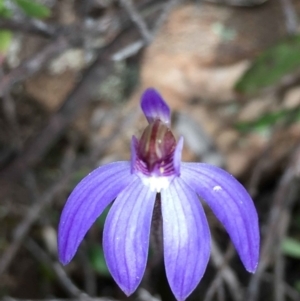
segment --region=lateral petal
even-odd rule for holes
[[[132,183],[120,193],[111,208],[107,217],[104,228],[103,241],[104,254],[106,259],[107,265],[114,279],[127,296],[134,292],[141,281],[145,270],[148,253],[151,222],[156,193],[152,191],[146,186],[142,182],[137,176]]]
[[[155,89],[151,88],[149,88],[143,93],[141,101],[141,106],[144,113],[149,123],[153,122],[156,118],[167,124],[170,124],[170,117],[171,115],[169,106],[166,103],[161,96]]]
[[[250,272],[254,272],[257,268],[259,257],[259,246],[260,238],[257,212],[250,196],[243,186],[231,175],[222,169],[208,164],[200,163],[182,163],[181,168],[181,178],[194,190],[198,193],[201,198],[206,202],[223,225],[227,231],[246,269]]]
[[[63,209],[60,219],[58,231],[58,245],[59,259],[64,264],[68,264],[75,254],[86,233],[98,217],[103,211],[132,180],[133,175],[131,175],[129,162],[116,162],[102,166],[96,169],[84,178],[75,188],[69,197]]]
[[[175,178],[169,188],[162,191],[161,196],[163,223],[164,258],[167,277],[171,288],[178,301],[185,300],[199,283],[206,269],[210,254],[210,234],[208,224],[200,201],[195,192],[179,178]]]

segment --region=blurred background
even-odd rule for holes
[[[245,271],[226,233],[209,209],[205,207],[212,234],[212,254],[207,270],[200,284],[188,300],[249,301],[300,301],[300,32],[300,0],[230,0],[192,1],[184,0],[0,0],[0,298],[7,301],[36,300],[107,300],[175,301],[166,281],[162,258],[151,249],[144,279],[136,293],[127,298],[115,284],[106,267],[101,246],[102,234],[106,211],[97,221],[88,233],[73,261],[63,268],[57,258],[57,227],[62,207],[76,183],[97,166],[117,160],[129,160],[131,135],[140,136],[146,125],[139,106],[140,93],[148,86],[158,89],[173,110],[172,125],[175,135],[185,137],[183,160],[207,162],[225,168],[242,182],[252,196],[259,214],[261,234],[261,257],[257,272],[252,275]]]

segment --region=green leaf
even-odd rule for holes
[[[269,129],[278,122],[283,121],[289,121],[289,123],[295,122],[300,120],[300,108],[290,109],[290,110],[285,109],[273,112],[267,113],[250,122],[240,122],[235,124],[235,128],[240,131],[243,132],[255,131],[259,132],[263,132]]]
[[[300,280],[297,280],[294,284],[295,289],[300,292]]]
[[[24,12],[27,15],[31,17],[40,18],[45,18],[50,16],[51,12],[49,8],[43,5],[38,3],[31,0],[13,0]]]
[[[289,237],[288,237],[286,238],[285,238],[282,244],[282,250],[285,255],[295,258],[300,259],[300,241]]]
[[[280,111],[268,113],[250,122],[240,122],[235,125],[235,126],[238,130],[242,132],[255,131],[262,131],[266,129],[267,128],[269,128],[281,119],[286,116],[287,112],[286,110],[282,110]]]
[[[237,82],[235,87],[237,91],[248,94],[256,93],[260,89],[273,85],[275,83],[285,75],[291,72],[300,66],[300,35],[283,40],[275,46],[267,50],[257,57],[250,68],[245,73],[239,81]]]
[[[12,35],[11,31],[7,30],[0,30],[0,54],[5,55],[7,52],[10,45],[12,39]]]
[[[49,281],[54,281],[56,279],[53,269],[51,268],[47,265],[43,263],[41,263],[38,267],[40,271],[42,277],[44,280],[44,278]]]
[[[5,2],[4,0],[0,0],[0,17],[8,18],[12,16],[12,11],[7,7]]]
[[[96,244],[98,245],[92,245],[89,250],[88,253],[89,259],[94,270],[103,276],[110,276],[110,273],[107,267],[106,262],[104,256],[103,250],[100,245]]]

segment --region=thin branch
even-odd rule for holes
[[[88,255],[85,242],[84,244],[83,242],[79,251],[78,249],[78,257],[84,277],[84,284],[85,292],[90,296],[96,296],[97,292],[97,276],[94,270],[93,269],[88,257]]]
[[[153,296],[145,289],[143,288],[139,288],[137,292],[137,300],[140,301],[159,301],[162,299]]]
[[[153,31],[153,34],[157,34],[156,33],[161,27],[165,21],[171,10],[183,0],[169,0],[165,5],[162,12],[161,13],[155,24]]]
[[[138,51],[142,49],[145,45],[145,43],[143,40],[139,40],[125,47],[114,54],[113,53],[112,59],[115,61],[121,61],[126,59],[138,53]]]
[[[57,182],[42,196],[40,201],[30,208],[29,212],[16,228],[13,235],[13,241],[3,254],[0,259],[0,277],[4,273],[10,264],[15,255],[19,248],[22,242],[26,236],[32,225],[39,217],[44,208],[50,204],[54,199],[57,195],[59,193],[65,188],[68,178],[64,177]]]
[[[13,238],[11,243],[0,258],[0,276],[6,271],[16,254],[34,222],[40,217],[42,211],[48,206],[52,203],[56,196],[64,190],[69,180],[70,172],[71,165],[74,158],[68,152],[64,158],[63,157],[62,163],[66,165],[63,176],[48,189],[41,197],[37,202],[33,204],[26,215],[23,219],[15,229],[13,234]]]
[[[160,28],[166,19],[172,8],[176,5],[182,1],[178,0],[169,0],[165,5],[158,19],[157,20],[151,33],[150,33],[147,28],[148,33],[146,33],[146,38],[145,36],[145,32],[143,35],[143,31],[142,29],[138,27],[141,33],[144,38],[143,40],[139,40],[132,43],[124,48],[120,50],[112,56],[112,59],[116,61],[120,61],[128,58],[136,54],[140,50],[148,44],[147,36],[150,35],[150,42],[153,38],[153,37]],[[121,0],[119,1],[126,3],[127,5],[127,0]],[[145,23],[142,18],[140,15],[141,20]],[[145,26],[146,28],[146,23]]]
[[[228,252],[224,257],[213,237],[211,240],[211,258],[213,263],[219,271],[219,272],[216,277],[216,278],[220,277],[220,280],[216,280],[216,283],[214,284],[215,288],[219,288],[219,282],[220,282],[222,278],[223,280],[227,285],[234,300],[237,301],[241,301],[242,299],[242,291],[237,277],[233,270],[227,265],[227,263],[230,257],[234,254],[232,246],[231,245],[228,251]],[[208,297],[204,300],[210,300]]]
[[[13,181],[21,176],[25,172],[27,168],[34,165],[41,160],[49,148],[64,131],[69,124],[73,121],[77,113],[88,104],[91,99],[91,96],[93,92],[93,87],[97,83],[101,82],[107,75],[107,74],[112,67],[112,63],[109,59],[112,51],[118,46],[119,42],[116,38],[111,44],[104,48],[99,50],[97,59],[85,72],[82,77],[82,79],[66,99],[63,105],[52,117],[46,127],[42,129],[38,136],[34,139],[32,143],[24,149],[23,153],[18,157],[8,166],[0,172],[0,179],[1,193],[5,195]],[[6,89],[10,86],[6,82]],[[67,47],[67,43],[63,45]],[[22,78],[25,76],[22,73]],[[0,92],[1,90],[1,83],[0,85]]]
[[[124,30],[124,31],[114,36],[113,41],[106,46],[98,50],[97,59],[86,71],[83,75],[82,79],[66,99],[62,107],[53,115],[48,124],[32,142],[29,146],[25,147],[23,153],[13,161],[4,169],[0,173],[0,192],[3,197],[9,192],[13,182],[14,182],[23,175],[27,168],[31,167],[38,163],[56,140],[60,137],[67,127],[74,119],[81,109],[85,107],[91,99],[93,85],[98,84],[108,75],[108,70],[112,69],[111,55],[121,48],[122,41],[129,41],[123,37],[131,33]],[[50,56],[54,55],[67,48],[72,44],[76,42],[76,37],[68,37],[70,38],[62,37],[58,38],[57,43],[49,46],[49,49],[45,49],[41,54],[37,54],[37,59],[33,58],[4,77],[0,85],[0,95],[9,90],[13,84],[26,78],[41,69],[40,64],[45,64]],[[171,0],[170,3],[177,3],[177,1]],[[129,22],[125,20],[124,26]],[[51,55],[47,55],[49,51]]]
[[[218,276],[214,278],[214,279],[211,283],[209,287],[206,291],[206,293],[204,297],[204,301],[209,301],[213,300],[215,294],[218,290],[218,289],[222,284],[223,281],[222,278],[221,274],[218,274]]]
[[[295,301],[299,301],[300,299],[300,293],[295,288],[291,286],[286,283],[284,283],[284,289],[286,293],[286,294],[291,300]],[[264,273],[263,276],[263,281],[270,282],[270,283],[274,281],[274,276],[269,273]]]
[[[65,289],[66,293],[70,295],[70,297],[86,297],[87,295],[78,288],[72,281],[68,276],[65,271],[62,267],[61,264],[56,261],[54,262],[46,252],[33,240],[29,238],[25,243],[26,248],[32,253],[37,260],[44,264],[48,266],[53,270],[56,275],[59,282],[64,289]]]
[[[22,147],[22,143],[19,124],[17,119],[15,102],[13,98],[9,92],[3,96],[2,101],[3,111],[9,127],[11,134],[10,133],[11,140],[10,142],[12,146],[12,150],[15,151],[20,151]]]
[[[273,283],[274,291],[274,301],[284,301],[285,299],[284,274],[285,276],[285,259],[283,254],[282,251],[281,245],[286,233],[287,225],[288,222],[286,218],[287,216],[286,212],[283,213],[283,218],[281,218],[281,224],[278,228],[279,232],[277,241],[274,247],[275,252],[274,257],[275,258],[274,263],[275,267],[274,268],[275,275]]]
[[[299,26],[298,20],[297,13],[293,4],[290,0],[280,0],[283,10],[285,18],[286,28],[288,33],[292,35],[296,34],[298,31],[298,24]]]
[[[291,188],[287,195],[287,201],[288,205],[284,207],[281,213],[280,224],[278,224],[278,228],[276,240],[274,247],[275,251],[275,261],[274,259],[275,264],[274,291],[274,301],[284,301],[287,294],[285,287],[284,279],[285,273],[285,258],[281,247],[284,239],[285,239],[290,224],[292,212],[291,203],[289,203],[289,199],[293,202],[298,199],[299,194],[299,190],[298,186],[300,181],[294,179],[291,183]],[[294,176],[299,177],[297,169],[297,164]],[[298,160],[298,165],[300,162],[300,157]]]
[[[58,32],[61,32],[61,28],[58,26],[53,25],[49,23],[47,23],[37,19],[32,19],[20,20],[4,18],[0,19],[0,28],[15,31],[25,32],[27,33],[34,34],[47,38],[51,38],[57,36]]]
[[[220,284],[218,286],[217,293],[218,301],[225,301],[225,293],[224,282],[222,281],[220,281]]]
[[[150,44],[150,43],[152,40],[152,35],[148,28],[148,27],[143,18],[138,11],[134,5],[133,6],[132,0],[120,0],[121,5],[122,5],[127,12],[129,16],[135,25],[136,25],[140,32],[146,44]]]
[[[271,209],[268,224],[265,232],[266,234],[263,240],[262,244],[260,260],[256,273],[252,276],[248,287],[247,298],[248,301],[254,301],[258,300],[259,287],[264,273],[274,257],[274,242],[276,238],[278,241],[279,226],[282,225],[286,210],[290,210],[297,199],[295,192],[298,187],[298,181],[295,181],[295,178],[299,177],[300,155],[300,146],[294,152],[288,167],[282,176],[279,184],[274,196],[273,202],[271,205]]]
[[[56,56],[64,51],[70,47],[68,39],[63,37],[59,37],[59,38],[34,55],[23,63],[18,67],[14,69],[9,73],[3,76],[0,82],[0,97],[4,96],[14,84],[23,80],[34,74],[43,68],[48,61],[52,58]]]

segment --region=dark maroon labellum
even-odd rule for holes
[[[169,128],[161,121],[157,119],[152,123],[148,125],[144,131],[138,144],[138,157],[146,163],[149,172],[153,171],[155,167],[159,168],[163,168],[164,165],[169,162],[174,152],[176,145],[176,141],[174,136]]]

